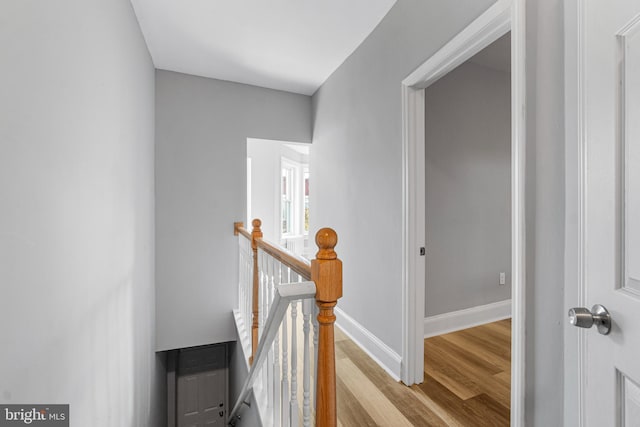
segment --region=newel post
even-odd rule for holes
[[[316,235],[316,243],[319,248],[315,258],[311,263],[311,279],[316,283],[316,303],[319,308],[318,320],[319,324],[319,333],[316,390],[316,427],[335,427],[337,423],[335,354],[334,339],[334,325],[336,318],[333,310],[342,294],[342,264],[333,248],[337,245],[337,235],[335,231],[329,228],[322,228]]]
[[[252,353],[248,363],[252,364],[256,352],[258,347],[259,331],[259,273],[257,240],[262,239],[263,235],[261,228],[261,219],[253,219],[252,224],[253,228],[251,234],[251,244],[253,255],[253,276],[252,299]]]

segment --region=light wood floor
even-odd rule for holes
[[[511,323],[510,319],[431,338],[425,340],[425,380],[423,384],[407,387],[395,381],[336,327],[336,353],[338,424],[343,427],[358,426],[474,426],[508,426],[510,414],[510,337]]]

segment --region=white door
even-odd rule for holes
[[[612,327],[609,335],[600,334],[595,327],[584,331],[583,413],[585,426],[640,426],[640,0],[578,0],[581,30],[579,44],[578,67],[582,72],[581,106],[583,114],[580,125],[584,143],[582,160],[583,246],[583,271],[582,282],[587,308],[600,303],[611,313]]]

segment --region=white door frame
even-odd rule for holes
[[[408,385],[423,382],[425,270],[424,258],[418,250],[425,245],[425,120],[424,89],[506,33],[511,30],[512,141],[511,145],[512,181],[512,352],[511,409],[511,426],[524,426],[525,354],[525,220],[524,216],[525,152],[525,91],[526,87],[525,64],[525,0],[499,0],[406,78],[402,81],[403,152],[403,312],[402,381]]]
[[[584,119],[583,98],[583,78],[581,66],[584,46],[580,44],[583,25],[583,12],[580,0],[565,1],[565,138],[566,142],[565,151],[565,288],[564,295],[565,307],[578,306],[586,306],[586,296],[584,290],[583,268],[585,261],[584,231],[585,207],[584,193],[585,175],[585,137],[582,133]],[[568,331],[572,327],[567,322],[564,326],[564,425],[583,426],[585,421],[584,394],[584,380],[586,344],[584,331]]]

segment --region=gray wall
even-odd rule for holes
[[[162,350],[235,340],[232,310],[237,304],[237,239],[233,234],[233,222],[246,219],[246,137],[303,142],[311,142],[311,97],[251,86],[157,70],[156,77],[156,271],[157,349]]]
[[[402,324],[402,168],[401,81],[490,5],[492,0],[461,0],[454,2],[430,0],[399,0],[368,38],[333,74],[313,96],[314,114],[313,148],[310,155],[313,177],[311,229],[330,225],[338,231],[339,241],[336,251],[344,263],[344,295],[338,304],[343,310],[397,353],[401,352]]]
[[[129,0],[62,0],[51,2],[32,0],[3,0],[0,25],[0,199],[0,334],[3,343],[0,358],[0,403],[69,403],[72,426],[163,426],[162,363],[154,353],[154,233],[153,161],[154,139],[154,70]]]
[[[509,299],[511,295],[511,187],[510,174],[511,150],[510,73],[492,69],[467,61],[425,90],[426,181],[426,241],[427,245],[425,301],[425,315],[431,316]],[[499,272],[506,272],[506,285],[499,285]]]

